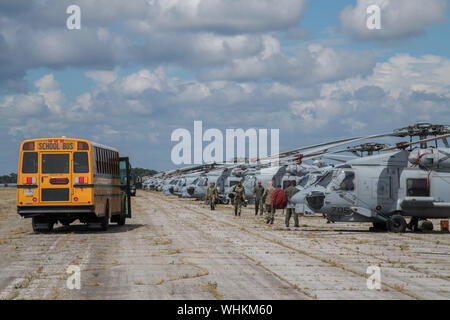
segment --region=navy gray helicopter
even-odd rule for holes
[[[394,232],[405,232],[406,228],[418,230],[420,220],[424,221],[434,218],[450,218],[450,149],[446,138],[450,136],[450,128],[442,125],[433,125],[426,123],[419,123],[415,125],[395,130],[391,135],[398,137],[410,136],[410,142],[401,142],[392,147],[379,148],[380,154],[363,157],[351,160],[330,170],[317,183],[293,196],[292,200],[296,205],[296,212],[300,211],[305,203],[315,212],[324,214],[330,222],[373,222],[373,229],[388,230]],[[411,142],[414,136],[419,136],[419,141]],[[438,140],[442,141],[445,147],[438,147]],[[435,142],[435,146],[428,146],[427,142]],[[411,217],[410,223],[406,222],[405,217]],[[420,144],[420,148],[413,148],[415,144]],[[422,225],[430,227],[430,223]],[[434,138],[427,138],[430,134]]]

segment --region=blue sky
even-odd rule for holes
[[[449,0],[353,0],[337,1],[315,0],[242,1],[198,0],[170,1],[165,0],[33,1],[0,2],[0,126],[3,136],[0,146],[5,151],[0,157],[0,174],[16,171],[19,144],[23,139],[51,136],[81,137],[108,144],[131,156],[133,165],[161,170],[174,168],[169,151],[176,144],[170,141],[171,132],[178,127],[192,130],[194,120],[201,120],[207,128],[280,128],[280,151],[340,137],[384,132],[422,120],[450,125],[450,33]],[[369,4],[380,4],[382,30],[368,30],[365,24],[367,17],[365,10]],[[78,4],[81,10],[81,30],[67,30],[65,10],[71,4]]]

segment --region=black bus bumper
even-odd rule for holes
[[[21,216],[25,218],[38,217],[44,217],[54,219],[75,219],[93,217],[95,216],[95,207],[91,205],[86,206],[80,205],[82,206],[17,206],[17,213]]]

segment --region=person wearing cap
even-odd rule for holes
[[[292,196],[298,192],[300,191],[296,188],[296,181],[292,180],[289,187],[285,190],[288,202],[286,208],[286,213],[285,222],[287,229],[289,226],[290,219],[293,214],[294,217],[294,227],[299,227],[298,213],[295,212],[295,205],[291,200]]]
[[[263,213],[263,200],[262,202],[264,192],[265,190],[263,186],[262,185],[260,180],[258,180],[257,184],[254,189],[253,192],[253,196],[255,199],[255,216],[258,215],[258,211],[260,211],[261,216]]]
[[[273,224],[274,220],[275,213],[275,209],[272,205],[272,198],[274,190],[275,190],[272,185],[272,182],[269,182],[268,185],[263,194],[263,198],[266,214],[266,223],[269,224]]]
[[[211,210],[215,210],[215,207],[218,196],[218,190],[215,186],[215,183],[211,183],[206,193],[206,199],[209,200],[210,208]]]
[[[245,190],[242,184],[240,179],[238,182],[233,188],[231,192],[234,196],[234,208],[235,216],[240,216],[241,214],[241,208],[245,201]]]

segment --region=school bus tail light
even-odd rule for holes
[[[36,177],[23,177],[23,184],[27,184],[31,185],[32,184],[36,184]]]
[[[75,177],[75,183],[78,184],[87,184],[88,182],[88,178],[86,177]]]

